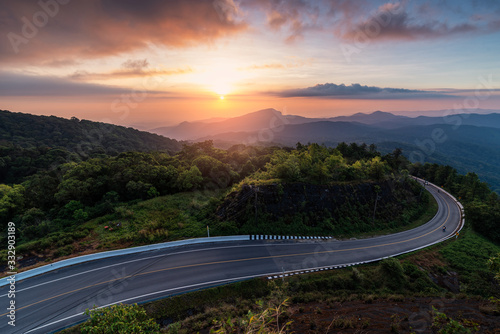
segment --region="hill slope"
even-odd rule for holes
[[[115,155],[123,152],[134,151],[144,152],[157,151],[173,153],[180,150],[182,146],[180,142],[154,134],[120,126],[72,118],[71,120],[53,116],[37,116],[0,110],[0,183],[15,183],[20,181],[23,177],[31,175],[42,169],[46,169],[66,162],[83,160],[100,154]]]

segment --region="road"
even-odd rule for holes
[[[0,333],[49,333],[86,319],[82,312],[95,305],[103,306],[121,302],[126,303],[138,303],[188,291],[253,277],[277,275],[286,272],[370,261],[420,248],[439,241],[453,234],[460,222],[461,212],[456,203],[442,191],[438,192],[437,188],[427,187],[438,203],[438,212],[432,220],[417,228],[395,234],[365,239],[341,241],[333,240],[257,240],[211,244],[202,244],[121,256],[89,262],[61,269],[15,283],[15,299],[9,299],[7,295],[9,286],[0,287]],[[15,328],[8,324],[7,309],[11,300],[15,300]],[[445,233],[441,230],[444,224],[447,228]]]

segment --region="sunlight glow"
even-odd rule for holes
[[[228,61],[223,61],[219,60],[211,64],[206,66],[205,69],[190,76],[189,81],[203,86],[206,90],[216,94],[221,101],[228,95],[235,92],[237,85],[243,81],[248,75],[242,71],[238,70],[242,66]]]

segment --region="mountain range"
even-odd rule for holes
[[[341,142],[375,143],[381,152],[388,153],[398,147],[403,149],[403,153],[413,162],[449,164],[462,173],[475,172],[496,191],[500,193],[500,113],[480,114],[476,113],[462,114],[454,114],[443,111],[442,117],[432,117],[428,116],[410,117],[380,111],[328,118],[310,118],[293,115],[285,115],[274,109],[266,109],[241,116],[220,120],[197,122],[184,122],[176,126],[157,128],[149,131],[179,140],[199,141],[204,140],[213,140],[215,144],[221,147],[228,147],[236,143],[295,146],[297,142],[306,143],[313,142],[334,146]]]

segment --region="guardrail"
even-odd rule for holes
[[[59,261],[16,274],[16,281],[18,281],[29,278],[54,270],[61,269],[61,268],[95,260],[124,255],[175,247],[198,244],[205,243],[210,243],[234,241],[245,241],[250,239],[250,235],[242,235],[238,236],[229,236],[213,237],[197,238],[168,242],[155,244],[116,250],[103,252],[80,256],[64,260]],[[0,279],[0,287],[8,284],[6,277]]]

